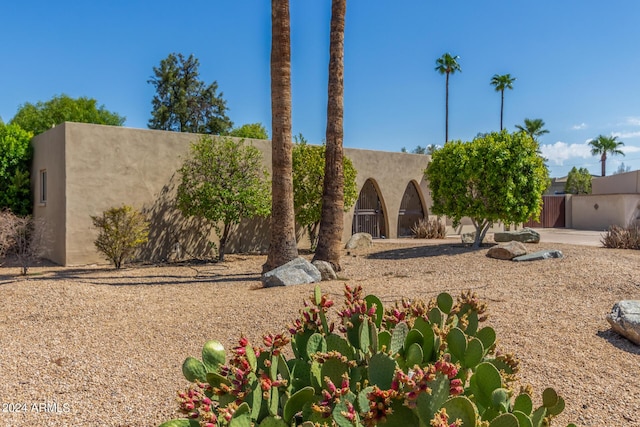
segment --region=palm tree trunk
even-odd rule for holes
[[[340,261],[342,241],[344,214],[343,140],[344,70],[344,38],[346,7],[346,0],[332,0],[332,10],[330,36],[330,49],[328,95],[325,161],[325,170],[320,228],[314,260],[328,261],[333,267],[336,272],[341,270]]]
[[[263,272],[269,271],[298,257],[296,238],[293,200],[292,159],[291,91],[290,54],[290,23],[289,0],[272,0],[272,30],[271,75],[272,129],[272,211],[270,233],[270,245],[267,260],[263,267]]]
[[[501,92],[501,103],[500,122],[500,131],[504,130],[503,129],[503,118],[504,100],[504,88]]]
[[[446,96],[445,117],[445,143],[448,142],[448,112],[449,96],[449,92],[448,88],[449,84],[449,74],[447,71],[446,76]]]
[[[601,156],[601,175],[602,177],[606,176],[606,162],[607,158],[606,151],[604,151]]]

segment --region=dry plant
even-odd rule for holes
[[[444,239],[446,236],[446,225],[438,219],[433,219],[423,218],[418,221],[411,229],[415,236],[415,238],[430,239]]]
[[[640,249],[640,226],[634,225],[625,228],[615,225],[611,225],[601,240],[602,245],[607,248],[630,249]]]
[[[11,213],[11,211],[5,209],[5,210],[0,211],[0,265],[9,251],[13,246],[13,237],[14,221],[15,215]]]
[[[45,245],[45,228],[43,220],[35,220],[30,216],[21,217],[14,214],[8,210],[0,212],[0,260],[4,259],[7,255],[13,255],[21,269],[21,275],[26,275],[30,266],[41,256]]]

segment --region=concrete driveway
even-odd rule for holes
[[[570,244],[590,246],[602,246],[601,241],[604,231],[581,230],[561,228],[536,228],[535,230],[540,234],[541,242],[561,243]]]

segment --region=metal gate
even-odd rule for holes
[[[545,195],[543,198],[543,205],[540,222],[530,219],[527,223],[523,224],[525,227],[540,228],[565,228],[565,196],[563,195],[554,196],[550,195]]]
[[[387,237],[385,226],[385,218],[381,202],[375,187],[372,181],[368,179],[363,186],[360,192],[355,208],[352,229],[352,234],[360,232],[370,233],[373,238],[383,238]]]
[[[414,234],[411,228],[420,220],[425,218],[425,216],[421,200],[417,189],[415,183],[409,181],[404,193],[399,212],[398,218],[397,237],[404,237],[413,236]]]

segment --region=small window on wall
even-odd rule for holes
[[[45,170],[41,170],[40,173],[40,203],[42,204],[46,204],[47,200],[47,171]]]

